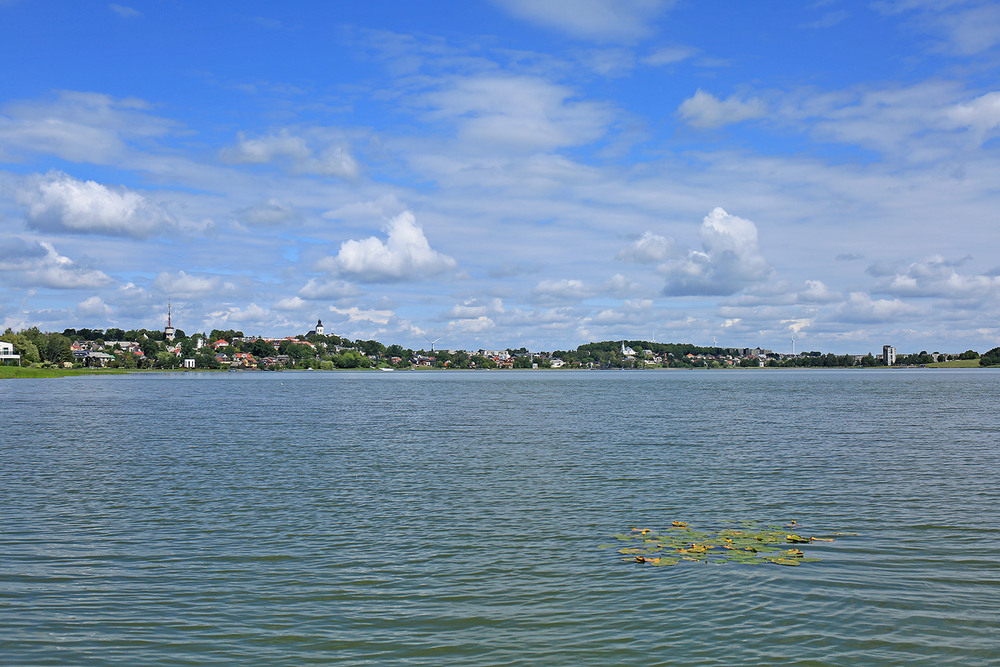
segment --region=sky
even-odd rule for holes
[[[772,1],[616,0],[502,0],[233,2],[0,0],[0,328],[164,328],[169,300],[174,326],[189,334],[227,328],[264,336],[304,335],[321,318],[327,333],[417,348],[559,350],[594,341],[622,339],[863,354],[892,343],[900,352],[985,350],[1000,345],[1000,8],[993,0]]]

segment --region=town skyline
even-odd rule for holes
[[[288,337],[316,318],[345,338],[394,342],[416,350],[436,340],[451,349],[566,349],[604,340],[684,341],[701,346],[820,350],[838,354],[877,353],[886,343],[904,351],[986,351],[1000,344],[1000,227],[992,223],[1000,204],[1000,88],[1000,6],[985,0],[838,1],[796,6],[691,3],[684,0],[493,0],[425,6],[405,2],[208,5],[0,1],[0,57],[6,75],[0,105],[0,329],[95,327],[160,330],[169,316],[185,332],[230,328]]]

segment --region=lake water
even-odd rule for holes
[[[745,371],[635,371],[149,374],[3,382],[0,397],[0,663],[14,665],[354,664],[583,665],[967,665],[1000,664],[1000,373],[989,370],[749,370]],[[857,533],[801,546],[820,561],[793,567],[686,562],[668,568],[629,563],[606,544],[635,527],[663,528],[676,520],[712,530],[751,520],[782,525],[794,519],[801,534]]]

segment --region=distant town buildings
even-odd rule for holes
[[[895,364],[896,358],[896,350],[893,346],[887,345],[883,345],[883,360],[886,366],[891,366]]]

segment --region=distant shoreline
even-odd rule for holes
[[[959,362],[942,362],[925,365],[858,367],[737,367],[715,368],[671,368],[667,367],[638,369],[620,368],[571,368],[549,369],[465,369],[427,368],[393,369],[402,372],[435,372],[439,373],[476,372],[524,373],[533,371],[566,372],[591,371],[626,371],[633,372],[666,371],[773,371],[800,370],[841,371],[876,370],[883,371],[929,369],[961,369],[968,370],[997,368],[997,366],[982,366]],[[51,368],[0,366],[0,380],[15,379],[41,379],[84,376],[145,374],[177,374],[206,373],[211,374],[230,373],[269,374],[276,371],[247,370],[233,371],[214,369],[119,369]],[[275,372],[286,373],[309,373],[378,372],[379,368],[321,370],[317,369],[288,369]]]

